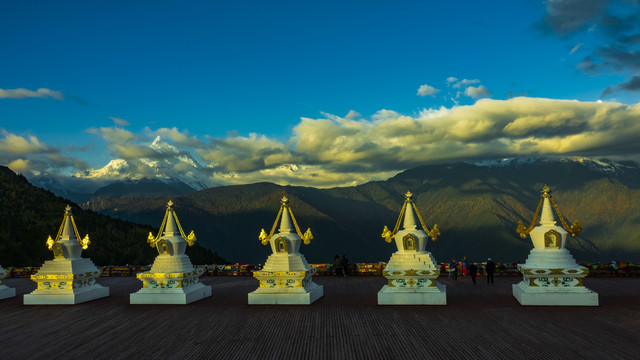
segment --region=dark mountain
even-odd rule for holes
[[[133,198],[148,198],[181,195],[195,191],[195,189],[181,181],[172,179],[167,181],[162,181],[158,179],[150,179],[145,178],[137,180],[130,180],[114,182],[101,188],[94,192],[91,198],[92,202],[103,198],[120,198],[124,197]]]
[[[4,266],[39,266],[46,260],[54,258],[45,244],[48,235],[55,236],[61,223],[66,205],[70,203],[80,236],[89,233],[91,244],[88,249],[83,251],[83,257],[89,257],[98,265],[118,265],[131,264],[142,265],[151,263],[157,254],[146,242],[149,231],[156,233],[158,228],[115,219],[89,210],[84,210],[71,202],[48,191],[32,186],[23,176],[14,174],[10,169],[0,165],[0,250],[0,263]],[[187,250],[193,262],[198,264],[224,262],[215,254],[197,244]],[[160,224],[165,210],[156,215],[156,226]],[[191,226],[189,219],[184,219],[183,226]]]
[[[385,243],[380,236],[384,224],[392,228],[396,220],[407,190],[414,192],[414,199],[428,227],[437,222],[442,234],[438,241],[429,243],[428,248],[440,262],[465,256],[479,261],[489,256],[500,261],[524,261],[532,247],[530,239],[522,240],[515,231],[518,221],[530,222],[544,184],[551,185],[554,198],[568,221],[579,220],[584,230],[579,238],[570,240],[568,246],[576,259],[586,261],[637,260],[640,256],[640,168],[634,163],[597,162],[586,160],[538,160],[526,162],[513,161],[481,166],[472,164],[434,165],[407,170],[386,181],[376,181],[357,186],[327,189],[275,185],[270,183],[219,187],[173,197],[179,215],[191,224],[203,246],[213,249],[230,260],[251,263],[264,262],[270,250],[259,243],[257,237],[261,227],[268,231],[275,218],[281,196],[287,195],[302,231],[310,227],[316,238],[301,250],[310,262],[328,262],[337,254],[346,253],[352,261],[386,261],[395,249],[395,245]],[[156,224],[168,197],[153,199],[105,199],[87,204],[91,209],[113,216],[145,224]]]

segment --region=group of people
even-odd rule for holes
[[[344,253],[341,258],[337,253],[334,258],[333,267],[334,273],[338,276],[342,275],[343,276],[347,276],[349,273],[349,263],[348,259]]]
[[[476,284],[476,277],[478,274],[478,269],[477,265],[473,262],[467,260],[465,256],[462,262],[458,262],[454,259],[450,262],[448,276],[449,274],[449,279],[457,280],[459,272],[462,272],[462,275],[465,276],[469,275],[474,285]],[[485,270],[487,277],[487,283],[494,284],[494,276],[496,265],[489,257],[485,266]]]

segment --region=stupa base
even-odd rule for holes
[[[599,306],[599,301],[598,294],[586,288],[582,287],[583,291],[541,291],[537,289],[534,291],[521,283],[511,285],[512,289],[513,295],[521,305],[528,306]]]
[[[446,286],[438,283],[436,283],[436,287],[426,288],[430,290],[425,291],[425,288],[417,289],[400,289],[386,285],[378,292],[378,305],[447,305],[446,296]]]
[[[184,288],[144,288],[135,293],[130,294],[130,304],[169,304],[184,305],[212,296],[212,291],[211,286],[206,286],[200,283]]]
[[[311,304],[323,296],[323,286],[313,284],[317,285],[303,292],[286,292],[288,291],[277,292],[259,291],[264,288],[261,288],[248,294],[248,305],[309,305]]]
[[[7,299],[5,298],[15,297],[16,293],[16,290],[13,288],[8,287],[4,285],[0,285],[0,299]]]
[[[63,290],[40,290],[38,289],[31,293],[24,295],[24,305],[73,305],[109,296],[109,288],[96,284],[69,291]]]

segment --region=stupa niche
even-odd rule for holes
[[[6,273],[4,269],[0,265],[0,299],[11,298],[9,297],[14,297],[16,293],[14,288],[11,288],[3,284],[3,280],[6,276]]]
[[[323,287],[313,283],[312,276],[317,271],[315,267],[310,267],[305,258],[299,251],[301,241],[308,245],[313,237],[309,228],[303,235],[290,208],[288,199],[284,196],[281,201],[281,206],[275,221],[269,234],[262,229],[259,238],[263,245],[270,244],[272,253],[267,259],[262,269],[254,272],[253,276],[259,280],[260,284],[258,289],[248,294],[248,301],[249,305],[258,304],[276,304],[281,305],[296,304],[309,305],[323,296]],[[281,220],[279,232],[274,235],[278,220]]]
[[[526,229],[520,221],[517,231],[523,239],[530,235],[534,247],[531,251],[525,263],[518,265],[518,269],[523,275],[523,281],[512,286],[513,296],[523,305],[572,306],[598,306],[598,294],[583,286],[583,279],[588,275],[588,268],[578,265],[566,247],[566,241],[569,233],[574,237],[582,230],[577,220],[573,225],[568,226],[553,199],[550,188],[546,184],[542,190],[542,195],[530,226]],[[562,226],[557,226],[552,210],[552,204],[561,222]],[[542,207],[539,225],[534,228],[537,217]]]
[[[429,231],[412,199],[412,194],[408,191],[405,195],[405,201],[393,231],[390,231],[385,225],[382,236],[387,242],[395,241],[398,250],[393,255],[382,274],[388,279],[388,283],[378,292],[378,305],[446,305],[446,286],[437,282],[437,278],[440,274],[440,269],[431,253],[425,250],[428,237],[435,241],[440,233],[436,225]],[[416,223],[416,215],[422,227],[420,230]],[[403,231],[399,229],[404,214]]]
[[[33,305],[75,304],[108,296],[109,288],[101,286],[96,282],[101,272],[91,260],[81,257],[82,250],[87,248],[90,243],[88,235],[80,239],[70,206],[66,205],[63,221],[54,240],[49,236],[46,242],[47,246],[54,253],[54,259],[46,261],[36,274],[31,275],[31,279],[37,283],[37,289],[29,294],[24,294],[24,305]]]
[[[194,268],[189,258],[185,253],[187,245],[192,246],[197,240],[192,230],[189,236],[185,235],[173,207],[171,199],[167,204],[167,208],[157,236],[149,233],[147,241],[151,247],[155,247],[159,253],[149,271],[137,274],[137,278],[143,282],[143,288],[135,293],[130,294],[130,304],[187,304],[211,296],[211,288],[199,282],[199,278],[205,270]]]

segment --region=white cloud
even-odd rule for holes
[[[246,172],[270,168],[290,163],[294,163],[304,160],[293,154],[286,143],[272,139],[270,139],[263,135],[253,133],[246,137],[239,136],[222,139],[211,138],[209,146],[206,148],[197,149],[196,153],[198,156],[222,171]]]
[[[25,136],[17,135],[2,129],[0,133],[3,137],[0,140],[0,164],[5,164],[15,171],[45,171],[49,169],[71,168],[80,169],[86,169],[88,165],[85,162],[63,154],[60,149],[50,146],[42,142],[35,136]],[[69,151],[70,148],[64,149]]]
[[[440,90],[426,84],[422,84],[419,88],[417,92],[417,95],[425,97],[426,96],[435,96]]]
[[[352,110],[351,109],[345,117],[347,119],[353,119],[362,117],[362,116],[359,112]]]
[[[465,88],[471,85],[475,84],[480,83],[480,80],[476,79],[461,79],[463,80],[456,81],[452,84],[453,88]]]
[[[278,167],[243,173],[220,173],[215,175],[225,184],[246,184],[267,181],[279,184],[299,186],[329,187],[346,186],[353,186],[370,181],[379,180],[385,180],[397,174],[397,171],[363,172],[337,172],[329,170],[321,165],[312,165],[292,166],[284,165]]]
[[[26,154],[45,153],[49,151],[48,147],[42,143],[34,136],[22,137],[6,131],[2,129],[1,133],[3,137],[0,141],[0,152],[3,152],[13,154],[19,154],[23,155]]]
[[[34,91],[32,90],[21,88],[16,89],[0,89],[0,99],[7,98],[17,99],[32,98],[46,98],[50,97],[56,100],[64,100],[64,96],[61,92],[52,90],[45,88],[40,88]]]
[[[116,125],[125,126],[129,126],[130,124],[130,122],[121,118],[115,117],[109,117],[114,123]]]
[[[464,94],[475,99],[484,97],[488,97],[492,95],[490,93],[488,90],[484,85],[481,85],[477,87],[470,86],[466,88]]]
[[[571,55],[575,53],[583,44],[584,43],[580,42],[577,44],[571,49],[570,54]]]
[[[23,172],[29,170],[29,160],[21,159],[16,159],[8,163],[7,167],[9,167],[12,171],[17,172]]]
[[[196,138],[198,137],[193,136],[186,130],[182,131],[178,130],[175,126],[171,128],[161,128],[154,131],[148,128],[145,129],[146,132],[153,136],[160,136],[171,139],[173,141],[178,144],[191,147],[204,147],[206,144]]]

